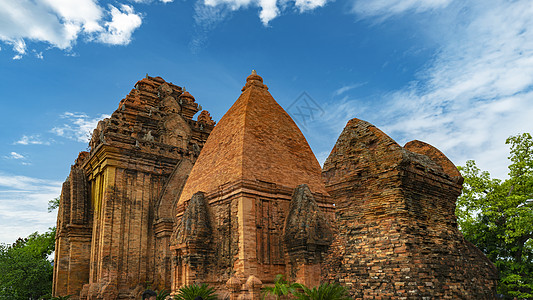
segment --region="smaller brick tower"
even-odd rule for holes
[[[242,94],[220,121],[211,134],[193,168],[181,194],[178,206],[178,225],[171,242],[174,253],[173,276],[173,292],[186,283],[205,282],[221,287],[227,282],[233,293],[239,293],[240,283],[251,282],[247,292],[250,296],[258,282],[272,283],[276,274],[285,274],[292,279],[309,284],[318,284],[320,277],[320,254],[331,240],[331,233],[326,215],[333,217],[333,205],[326,192],[321,177],[321,168],[303,135],[290,117],[272,97],[262,79],[254,72],[248,78]],[[301,216],[302,211],[312,212],[309,216]],[[312,233],[307,226],[300,227],[301,223],[311,225]]]

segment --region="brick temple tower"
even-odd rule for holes
[[[321,178],[321,168],[303,135],[291,118],[272,97],[262,79],[254,71],[248,78],[240,96],[212,132],[192,170],[181,194],[178,206],[178,226],[173,236],[171,248],[174,252],[173,277],[173,291],[185,284],[196,282],[206,282],[219,287],[229,281],[228,285],[239,287],[235,282],[243,283],[252,276],[264,283],[272,283],[276,274],[285,274],[290,278],[308,284],[318,284],[320,279],[320,253],[331,240],[328,217],[333,219],[333,205],[327,194]],[[306,228],[298,228],[307,222],[311,225]],[[302,217],[301,212],[309,213]],[[297,223],[293,218],[300,218]]]
[[[166,82],[162,78],[148,76],[135,84],[135,88],[121,101],[117,110],[108,118],[99,122],[90,142],[90,152],[82,152],[71,169],[71,173],[63,185],[58,216],[54,273],[53,294],[57,296],[73,295],[72,299],[137,299],[142,291],[149,285],[155,289],[168,289],[170,285],[170,258],[169,239],[173,230],[177,197],[214,124],[207,111],[202,111],[197,120],[192,117],[201,109],[192,95],[179,86]]]

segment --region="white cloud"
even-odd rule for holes
[[[306,11],[315,9],[315,8],[324,6],[326,4],[326,0],[297,0],[295,1],[295,5],[299,10],[300,12],[304,12]]]
[[[325,5],[328,0],[198,0],[194,6],[194,19],[196,24],[194,36],[189,46],[192,52],[195,53],[203,47],[207,40],[208,34],[212,30],[221,22],[230,16],[232,12],[242,9],[246,9],[250,7],[260,7],[259,17],[264,26],[268,26],[271,20],[275,18],[292,3],[297,8],[300,13],[308,11]]]
[[[206,6],[215,7],[225,7],[232,11],[247,8],[251,6],[259,7],[261,9],[259,15],[260,19],[264,26],[268,26],[271,20],[279,16],[281,12],[280,7],[286,8],[288,3],[293,3],[300,13],[315,9],[316,8],[324,6],[327,2],[327,0],[254,0],[204,0],[203,4]],[[195,13],[205,13],[205,11],[197,8]],[[196,18],[201,20],[206,20],[203,18]]]
[[[277,6],[277,0],[259,0],[259,6],[261,7],[260,18],[262,22],[266,27],[270,21],[275,18],[279,14],[279,10]]]
[[[32,192],[40,191],[47,192],[57,192],[59,187],[61,186],[61,182],[57,181],[35,178],[25,176],[15,175],[3,173],[0,170],[0,189],[19,190],[17,191]]]
[[[102,18],[104,13],[102,8],[98,5],[98,1],[90,0],[75,1],[69,0],[42,0],[43,3],[50,7],[53,12],[62,19],[64,20],[64,24],[72,26],[71,36],[74,34],[74,29],[77,31],[81,29],[87,33],[98,32],[102,30],[102,28],[99,22]]]
[[[20,140],[17,141],[13,144],[26,145],[50,145],[50,142],[48,141],[43,141],[41,140],[41,136],[37,134],[38,135],[23,135]]]
[[[493,0],[481,3],[461,3],[462,7],[442,7],[447,13],[435,14],[430,23],[452,23],[456,25],[446,28],[449,34],[441,34],[434,30],[443,30],[429,25],[423,30],[432,30],[433,37],[440,37],[439,44],[443,46],[437,51],[435,57],[420,74],[419,79],[400,90],[383,95],[381,101],[376,101],[362,109],[358,101],[345,99],[337,105],[328,105],[327,109],[331,111],[347,104],[358,110],[366,109],[366,117],[372,120],[385,132],[402,144],[410,140],[417,139],[426,141],[440,149],[458,165],[462,165],[468,159],[474,159],[482,169],[488,170],[496,177],[505,178],[507,171],[508,146],[504,144],[506,137],[524,132],[533,132],[533,47],[533,2]],[[419,1],[401,2],[412,4],[403,6],[419,12],[426,7]],[[331,127],[343,126],[348,118],[332,120]],[[439,20],[445,16],[453,19]],[[360,112],[351,116],[362,116]],[[329,111],[324,115],[333,115]],[[391,8],[388,13],[396,10]]]
[[[100,120],[110,117],[111,115],[103,114],[95,118],[91,118],[87,115],[83,113],[76,113],[66,112],[60,117],[68,122],[56,127],[51,129],[51,132],[59,136],[63,137],[80,142],[84,143],[89,141],[92,132],[97,125]]]
[[[19,53],[12,58],[15,60],[17,60],[22,58],[22,56],[26,54],[26,45],[24,41],[25,40],[20,39],[16,40],[9,42],[13,47],[13,51],[17,53]]]
[[[114,45],[126,45],[130,43],[132,33],[143,23],[140,15],[135,13],[133,7],[126,5],[122,5],[120,10],[112,5],[109,5],[112,18],[110,22],[105,22],[105,26],[107,30],[101,33],[98,38],[101,42]]]
[[[25,165],[30,165],[32,164],[28,161],[27,157],[19,153],[13,151],[8,155],[3,156],[4,159],[13,160],[15,160],[19,162],[20,164]]]
[[[149,4],[155,1],[153,0],[130,0],[136,3]],[[170,3],[174,1],[175,0],[160,0],[160,2],[165,3]]]
[[[370,1],[366,0],[355,0],[352,8],[353,12],[363,17],[379,17],[381,20],[395,15],[413,11],[418,13],[430,10],[443,8],[454,0],[374,0]]]
[[[61,187],[61,182],[52,180],[48,180],[8,174],[0,172],[0,222],[3,230],[0,231],[0,243],[12,243],[19,237],[25,237],[36,231],[43,232],[55,224],[56,213],[47,213],[47,209],[48,201],[60,195]]]
[[[27,42],[43,42],[63,50],[70,50],[79,37],[84,37],[88,41],[96,41],[116,45],[125,45],[131,41],[131,35],[142,23],[140,14],[134,12],[133,7],[121,4],[120,9],[110,5],[107,10],[98,5],[98,0],[80,0],[76,1],[66,0],[21,0],[17,1],[5,0],[0,0],[0,41],[12,46],[15,53],[14,59],[21,59],[27,52]]]
[[[362,82],[364,83],[359,83],[343,86],[340,88],[334,91],[333,94],[335,96],[339,96],[351,90],[367,84],[367,82]]]
[[[26,158],[22,155],[16,152],[11,152],[9,156],[6,156],[6,158],[11,159],[22,159]]]

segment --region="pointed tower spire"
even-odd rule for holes
[[[321,168],[305,138],[293,120],[281,106],[274,100],[260,76],[253,70],[251,75],[247,77],[243,92],[239,98],[222,118],[209,137],[188,179],[180,198],[179,202],[188,201],[196,191],[211,192],[226,183],[242,180],[260,181],[273,183],[293,189],[300,184],[307,183],[313,193],[327,194],[321,178]]]

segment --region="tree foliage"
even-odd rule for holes
[[[323,283],[317,287],[309,288],[304,285],[300,285],[301,292],[297,292],[294,294],[297,300],[347,300],[351,299],[348,295],[346,288],[338,284]]]
[[[52,263],[48,258],[50,254],[54,251],[55,233],[55,228],[51,228],[49,231],[43,234],[34,233],[24,239],[20,238],[12,245],[0,244],[0,298],[10,300],[27,299],[38,299],[47,295],[51,294],[53,271]]]
[[[310,288],[302,284],[296,283],[292,283],[284,279],[283,274],[278,274],[275,279],[274,286],[269,286],[263,287],[263,299],[270,295],[276,297],[276,299],[288,299],[311,300],[345,300],[352,299],[348,296],[348,292],[346,288],[338,284],[323,283],[316,287]]]
[[[48,201],[48,208],[47,208],[49,213],[53,211],[59,207],[60,197],[57,197]]]
[[[197,297],[201,297],[205,300],[215,300],[217,299],[214,288],[210,287],[206,283],[198,285],[196,284],[187,285],[183,286],[178,290],[178,294],[173,299],[180,300],[193,300]]]
[[[283,274],[278,274],[275,278],[274,286],[267,286],[262,288],[263,298],[267,297],[269,295],[275,296],[277,300],[290,295],[295,294],[301,285],[296,283],[290,283],[289,281],[285,280]]]
[[[510,153],[509,178],[505,180],[491,178],[488,172],[479,170],[474,161],[468,161],[465,166],[459,168],[465,180],[463,191],[457,202],[456,214],[460,228],[466,238],[483,251],[499,270],[499,278],[498,293],[511,297],[526,298],[533,298],[533,140],[530,134],[525,133],[520,135],[509,137],[506,142],[510,147]]]
[[[163,300],[167,299],[168,296],[170,296],[170,292],[169,292],[166,290],[160,290],[162,291],[157,291],[157,293],[156,300]]]

